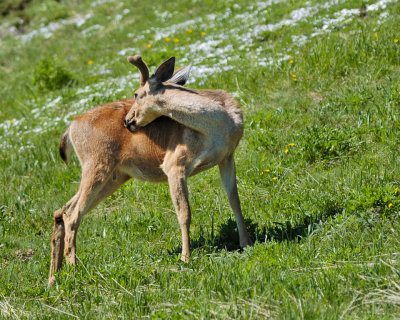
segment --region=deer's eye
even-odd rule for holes
[[[137,100],[138,96],[138,94],[136,92],[134,95],[135,100]]]

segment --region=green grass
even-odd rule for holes
[[[400,41],[400,4],[393,0],[375,10],[371,5],[379,1],[283,1],[264,6],[250,1],[175,1],[168,4],[147,2],[80,1],[31,0],[22,10],[12,10],[0,20],[0,318],[24,318],[55,319],[74,318],[229,319],[395,319],[400,317],[399,241],[400,185],[399,137],[400,133]],[[79,188],[80,168],[75,156],[67,169],[57,155],[59,139],[74,116],[96,105],[131,96],[138,85],[138,72],[126,62],[126,56],[139,52],[152,68],[174,54],[179,66],[194,62],[190,87],[225,89],[241,102],[245,119],[245,133],[236,153],[238,184],[244,214],[255,245],[240,252],[233,217],[216,168],[191,178],[189,182],[192,222],[191,232],[193,256],[189,265],[179,262],[180,230],[166,185],[130,181],[85,217],[79,230],[77,244],[79,265],[62,269],[53,288],[47,288],[53,212],[67,202]],[[356,11],[364,6],[368,9],[363,18]],[[343,20],[345,9],[355,10]]]

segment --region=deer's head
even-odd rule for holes
[[[134,133],[138,128],[144,126],[156,119],[160,115],[157,111],[158,105],[157,101],[157,96],[163,93],[165,89],[163,83],[168,81],[170,83],[181,85],[185,84],[189,76],[191,65],[178,69],[174,74],[175,58],[174,56],[161,64],[153,74],[149,77],[149,71],[147,66],[139,55],[137,55],[128,57],[128,62],[132,64],[138,68],[140,72],[140,87],[135,92],[135,103],[124,119],[124,126]]]

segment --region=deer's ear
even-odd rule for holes
[[[189,77],[191,68],[192,67],[192,63],[190,63],[190,65],[185,67],[179,68],[181,69],[176,70],[169,82],[184,86],[183,85],[187,82],[187,81]]]
[[[175,64],[175,57],[171,57],[171,58],[161,64],[157,69],[154,74],[150,77],[149,81],[151,85],[155,85],[156,86],[168,80],[173,76]]]

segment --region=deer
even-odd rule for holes
[[[174,72],[175,59],[171,58],[160,65],[150,78],[147,66],[139,56],[129,56],[128,61],[140,70],[140,88],[135,92],[134,97],[98,106],[74,118],[70,125],[62,137],[59,148],[60,155],[67,166],[71,154],[74,149],[82,168],[80,185],[77,193],[61,208],[54,212],[54,227],[51,242],[51,258],[48,285],[53,285],[56,279],[56,273],[61,269],[64,255],[68,265],[76,266],[76,236],[83,216],[91,210],[104,199],[112,194],[123,184],[132,178],[153,182],[168,182],[172,201],[177,215],[182,235],[182,250],[180,259],[184,262],[189,262],[190,254],[190,238],[189,233],[191,214],[188,198],[187,178],[212,167],[218,165],[223,185],[228,195],[228,199],[235,216],[238,228],[240,243],[242,247],[251,245],[242,213],[236,183],[236,172],[233,154],[243,133],[243,117],[238,102],[223,91],[189,89],[184,87],[189,75],[191,64]]]

